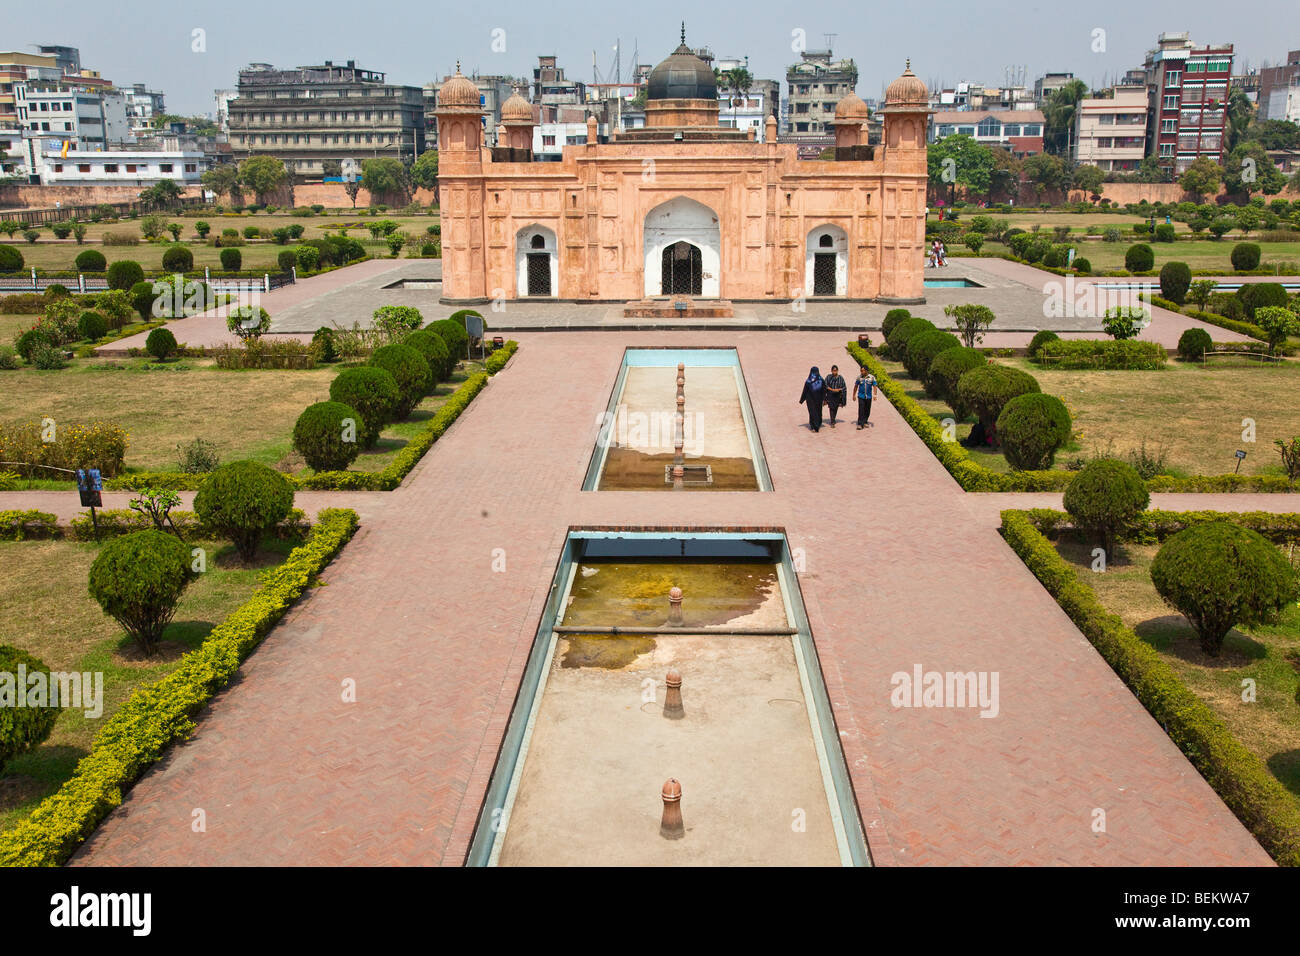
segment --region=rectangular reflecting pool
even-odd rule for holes
[[[956,278],[937,278],[933,279],[927,278],[923,279],[923,288],[984,288],[981,284],[973,280],[963,277]]]
[[[738,355],[734,348],[629,348],[624,353],[582,490],[695,491],[766,491],[772,489]]]
[[[573,531],[566,542],[471,844],[469,865],[779,865],[818,866],[871,864],[784,535],[777,532],[664,534],[651,532]],[[669,780],[680,788],[681,830],[664,834],[664,787]]]

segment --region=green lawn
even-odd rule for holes
[[[1110,454],[1123,458],[1146,442],[1149,453],[1161,448],[1166,456],[1166,472],[1179,475],[1220,474],[1234,471],[1236,449],[1248,451],[1241,474],[1282,474],[1280,459],[1272,440],[1300,435],[1300,363],[1289,361],[1275,365],[1205,367],[1173,361],[1160,371],[1073,371],[1044,369],[1023,358],[995,360],[1018,367],[1035,376],[1044,392],[1060,397],[1071,411],[1075,430],[1072,442],[1056,458],[1056,468],[1064,468],[1070,457]],[[886,369],[937,420],[953,417],[945,403],[926,397],[921,384],[909,378],[900,363],[885,361]],[[1000,452],[986,449],[969,449],[973,459],[994,471],[1005,472],[1011,470]],[[1255,420],[1255,442],[1243,441],[1243,420]],[[971,422],[958,424],[958,438],[968,435]]]
[[[232,547],[223,542],[186,542],[208,551],[207,568],[185,591],[162,645],[152,658],[144,658],[117,624],[103,613],[87,591],[88,570],[98,551],[97,544],[68,541],[0,542],[0,607],[4,607],[4,642],[24,649],[55,670],[103,673],[104,705],[102,715],[88,718],[82,709],[63,709],[49,738],[37,748],[8,762],[0,773],[0,830],[11,827],[70,777],[98,731],[135,688],[166,675],[178,665],[182,655],[200,644],[211,630],[255,591],[260,572],[281,562],[293,543],[268,538],[257,560],[247,567],[240,565]]]
[[[1300,607],[1290,606],[1275,625],[1235,629],[1226,638],[1221,657],[1212,659],[1201,651],[1197,635],[1183,616],[1163,603],[1151,582],[1149,568],[1158,546],[1128,544],[1123,547],[1124,562],[1111,564],[1103,574],[1091,571],[1092,545],[1063,540],[1056,543],[1057,550],[1074,568],[1080,580],[1094,589],[1102,603],[1162,656],[1189,688],[1221,717],[1240,742],[1262,759],[1272,774],[1300,801],[1300,710],[1295,697],[1300,678]],[[1254,680],[1257,698],[1252,702],[1243,701],[1243,680]]]

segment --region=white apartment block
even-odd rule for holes
[[[128,185],[145,188],[165,179],[173,180],[183,187],[198,184],[203,173],[209,168],[210,160],[203,152],[194,150],[158,151],[123,150],[107,151],[71,150],[64,156],[60,150],[45,150],[40,153],[40,176],[42,185],[81,185],[85,186]]]
[[[1096,166],[1107,171],[1136,170],[1146,154],[1146,132],[1148,112],[1148,93],[1145,87],[1115,87],[1113,98],[1084,98],[1079,102],[1075,120],[1073,158],[1076,163]]]

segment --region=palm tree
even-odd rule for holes
[[[1230,152],[1238,145],[1251,121],[1254,109],[1244,91],[1235,87],[1230,93],[1225,105],[1225,154]]]
[[[737,67],[725,71],[720,74],[723,87],[744,98],[752,87],[754,81],[751,73],[744,67]],[[736,96],[732,95],[733,117],[733,129],[736,124]]]

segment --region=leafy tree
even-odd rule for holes
[[[939,190],[946,186],[955,191],[955,186],[960,185],[973,193],[983,195],[989,191],[994,163],[993,151],[968,135],[951,135],[930,144],[927,151],[929,179]]]
[[[952,318],[965,347],[972,348],[983,340],[983,332],[990,327],[995,318],[993,311],[986,306],[975,304],[948,305],[944,309],[945,315]]]
[[[1135,338],[1144,326],[1146,311],[1139,307],[1114,307],[1106,310],[1102,323],[1103,330],[1115,340],[1126,340]]]
[[[1254,107],[1242,89],[1232,88],[1225,105],[1225,146],[1228,151],[1233,151],[1244,137],[1253,117]]]
[[[175,204],[182,194],[182,187],[173,179],[162,179],[157,183],[139,193],[139,199],[143,202],[158,206],[169,206]]]
[[[1258,118],[1246,129],[1245,140],[1257,141],[1266,149],[1275,150],[1300,148],[1300,126],[1291,121],[1271,119],[1259,120]]]
[[[1217,289],[1217,279],[1195,279],[1190,286],[1186,297],[1200,310],[1204,310],[1210,296]]]
[[[399,160],[388,158],[373,158],[362,161],[362,182],[371,196],[372,203],[381,197],[405,199],[409,193],[410,181],[407,170]]]
[[[1023,170],[1023,161],[1006,149],[1000,148],[990,148],[993,161],[993,168],[990,174],[990,190],[1004,194],[1014,200],[1018,199]]]
[[[228,164],[215,166],[202,174],[201,181],[204,186],[218,196],[227,195],[233,205],[242,205],[243,200],[239,170],[235,165]]]
[[[1205,156],[1197,158],[1179,178],[1178,184],[1199,203],[1204,196],[1216,194],[1222,181],[1223,172],[1220,166]]]
[[[1024,174],[1040,194],[1063,187],[1067,180],[1067,173],[1064,161],[1060,157],[1044,153],[1025,158],[1023,165]]]
[[[276,157],[264,155],[250,156],[239,165],[239,182],[253,191],[259,204],[265,205],[269,198],[285,183],[288,174],[282,161]]]
[[[1268,339],[1271,351],[1275,351],[1277,347],[1285,343],[1290,335],[1300,333],[1300,325],[1295,314],[1290,309],[1280,306],[1264,306],[1256,309],[1254,319],[1256,325],[1263,329]]]
[[[1224,164],[1224,182],[1228,192],[1249,194],[1261,192],[1272,195],[1281,191],[1286,186],[1286,176],[1278,170],[1260,142],[1251,140],[1244,142],[1230,152]]]
[[[417,189],[425,189],[436,193],[438,185],[438,153],[436,149],[429,149],[419,156],[411,168],[409,176],[412,186]]]
[[[1150,184],[1159,183],[1168,181],[1168,173],[1161,167],[1157,158],[1149,155],[1142,160],[1136,174],[1138,182]]]
[[[351,200],[352,208],[356,209],[356,201],[362,185],[361,180],[351,180],[344,183],[344,189],[350,200]]]
[[[1095,203],[1100,197],[1100,190],[1105,178],[1105,172],[1096,165],[1078,165],[1071,171],[1071,187],[1086,191]]]

